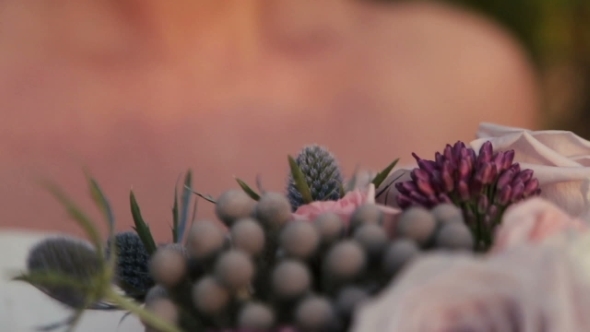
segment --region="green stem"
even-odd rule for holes
[[[113,290],[110,290],[107,294],[107,298],[112,301],[118,304],[122,308],[129,311],[134,314],[138,316],[140,319],[153,328],[158,330],[162,332],[183,332],[182,330],[175,326],[159,318],[152,313],[138,305],[132,301],[125,297],[117,293]]]

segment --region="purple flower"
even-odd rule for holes
[[[494,152],[491,143],[487,142],[482,145],[478,154],[459,140],[454,146],[447,145],[442,153],[437,152],[434,160],[425,160],[413,154],[419,166],[412,171],[410,180],[395,184],[398,191],[397,203],[403,210],[413,206],[422,206],[431,208],[441,203],[453,203],[462,209],[467,224],[470,228],[476,240],[478,249],[486,249],[491,245],[493,232],[500,221],[502,213],[511,204],[540,193],[538,180],[533,177],[533,171],[528,169],[521,170],[518,163],[513,163],[514,157],[514,150]]]

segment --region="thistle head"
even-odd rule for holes
[[[461,208],[466,222],[473,234],[479,249],[486,249],[491,243],[494,230],[501,220],[502,213],[509,205],[540,193],[539,183],[537,179],[533,177],[533,171],[529,169],[521,169],[519,164],[514,162],[514,150],[493,152],[491,141],[482,145],[478,154],[459,140],[454,146],[447,145],[442,153],[436,152],[434,160],[425,160],[413,154],[419,166],[411,172],[411,180],[395,184],[399,194],[397,201],[400,207],[404,209],[414,206],[420,206],[431,208],[442,203],[451,203]]]
[[[109,240],[107,246],[107,256],[109,255],[110,241],[114,240],[117,253],[117,261],[116,276],[118,285],[129,295],[137,299],[142,299],[150,288],[155,285],[149,271],[149,264],[150,256],[138,234],[134,232],[123,232],[115,234],[114,238]]]
[[[317,201],[338,200],[341,195],[341,190],[343,183],[343,179],[339,165],[333,155],[326,149],[317,145],[311,145],[303,148],[297,157],[296,162],[303,174],[310,189],[312,200]],[[305,203],[301,194],[298,190],[292,175],[290,175],[287,190],[287,195],[294,211]]]

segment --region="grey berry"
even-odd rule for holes
[[[314,223],[319,234],[322,242],[328,244],[332,243],[342,237],[344,233],[344,225],[342,219],[337,214],[330,212],[326,212],[321,214],[315,219]]]
[[[382,262],[382,269],[386,276],[390,278],[397,274],[408,262],[419,255],[420,251],[419,247],[412,241],[408,239],[399,239],[390,244],[386,250]]]
[[[295,313],[296,326],[302,331],[324,331],[329,330],[334,323],[336,318],[334,309],[329,300],[323,297],[315,296],[304,299],[298,306]]]
[[[355,277],[362,273],[366,266],[366,260],[365,253],[359,244],[350,240],[344,241],[337,244],[328,251],[324,263],[324,273],[331,277],[338,279],[350,279]]]
[[[297,258],[305,259],[311,256],[316,250],[320,241],[319,235],[314,226],[310,223],[306,221],[293,221],[288,223],[281,233],[280,236],[280,246],[284,249],[286,254],[289,256]]]
[[[263,250],[265,245],[265,234],[263,229],[260,224],[251,218],[247,218],[239,221],[233,225],[230,232],[233,246],[253,256],[260,254]]]
[[[356,241],[361,245],[370,256],[377,256],[382,253],[389,241],[388,235],[383,229],[382,227],[375,224],[368,224],[361,226],[355,231],[353,236]]]
[[[431,239],[436,227],[436,221],[432,213],[421,207],[414,207],[405,211],[400,217],[397,224],[396,231],[397,235],[403,238],[408,238],[414,240],[418,245],[423,246],[427,244],[430,239]]]
[[[466,225],[461,223],[450,223],[446,224],[439,229],[435,237],[435,247],[442,248],[454,250],[472,250],[474,246],[474,242],[472,234]]]
[[[309,289],[311,285],[311,278],[310,273],[306,266],[298,261],[291,260],[287,260],[278,264],[273,271],[272,276],[272,286],[275,294],[281,298],[286,299],[295,298],[305,294]]]
[[[201,279],[193,286],[192,295],[193,302],[198,310],[204,314],[213,315],[223,310],[230,300],[229,292],[214,278],[210,276],[206,276]]]
[[[187,277],[187,261],[185,256],[176,250],[167,248],[159,248],[151,259],[149,265],[151,274],[156,282],[168,288],[175,286],[180,283],[183,279]]]
[[[215,265],[215,276],[225,287],[232,291],[235,291],[243,289],[248,286],[254,277],[255,269],[254,265],[249,256],[244,252],[237,250],[231,250],[221,255],[218,259]]]
[[[287,198],[282,194],[274,192],[267,192],[262,195],[257,204],[255,210],[256,218],[268,229],[275,230],[281,227],[292,218],[292,213],[291,206]]]
[[[359,226],[365,224],[381,224],[384,216],[382,211],[374,204],[364,204],[357,208],[352,214],[350,220],[350,224],[352,230]]]
[[[358,287],[352,286],[348,286],[340,291],[336,299],[336,307],[338,314],[339,314],[347,318],[351,316],[358,305],[369,298],[369,294],[364,290]]]
[[[240,219],[250,217],[253,215],[256,202],[242,190],[233,189],[222,193],[216,202],[215,208],[215,212],[219,219],[229,226]]]
[[[264,331],[268,330],[274,326],[275,320],[275,316],[273,310],[269,307],[263,304],[259,303],[248,303],[243,307],[238,315],[238,327],[246,330],[253,331]]]
[[[225,233],[218,224],[208,221],[199,221],[194,224],[190,231],[187,241],[187,248],[192,257],[199,259],[207,258],[221,250],[225,242]]]
[[[439,223],[443,223],[454,222],[463,223],[464,221],[463,215],[461,209],[452,204],[444,203],[446,204],[440,204],[434,207],[431,211],[435,218]]]

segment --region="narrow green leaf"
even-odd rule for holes
[[[339,187],[339,190],[340,198],[343,198],[346,194],[346,190],[344,189],[344,185],[341,183]]]
[[[94,246],[102,259],[102,251],[103,253],[102,240],[99,232],[95,226],[96,224],[56,185],[47,181],[41,181],[41,185],[47,189],[66,209],[69,216],[77,222],[79,226],[83,229]]]
[[[196,191],[190,188],[188,188],[191,192],[199,197],[200,197],[211,203],[216,204],[216,200],[212,196],[208,194],[206,195]],[[186,186],[185,188],[187,188]]]
[[[30,272],[32,273],[20,274],[12,278],[12,280],[17,281],[22,281],[30,284],[37,287],[58,286],[66,286],[75,288],[81,290],[91,290],[91,285],[86,284],[74,279],[69,276],[63,275],[59,273],[53,272]]]
[[[148,225],[144,221],[142,217],[140,209],[138,205],[135,196],[132,190],[130,193],[130,199],[131,211],[135,226],[133,227],[142,241],[148,253],[151,255],[156,251],[156,245],[151,233]]]
[[[236,177],[235,179],[244,192],[253,199],[257,201],[260,199],[260,195],[254,191],[251,187],[242,180]]]
[[[179,221],[178,210],[178,196],[177,191],[175,188],[174,197],[174,202],[172,210],[173,218],[172,235],[174,244],[175,243],[177,243],[177,230]]]
[[[176,232],[176,238],[175,243],[178,243],[183,240],[189,214],[191,193],[190,189],[192,185],[192,171],[188,169],[185,179],[183,188],[181,201],[180,208],[180,216],[179,221],[177,225]]]
[[[398,163],[399,159],[396,159],[383,170],[376,175],[372,182],[375,186],[377,189],[381,184],[387,177],[391,171],[395,166]]]
[[[110,204],[97,182],[91,177],[87,173],[87,179],[89,186],[91,196],[95,203],[98,207],[103,215],[108,224],[110,236],[114,235],[115,221],[114,214],[111,208]]]
[[[295,160],[290,156],[288,156],[288,159],[291,172],[293,178],[297,189],[302,196],[303,201],[307,204],[312,202],[313,198],[311,194],[311,191],[303,173]]]

